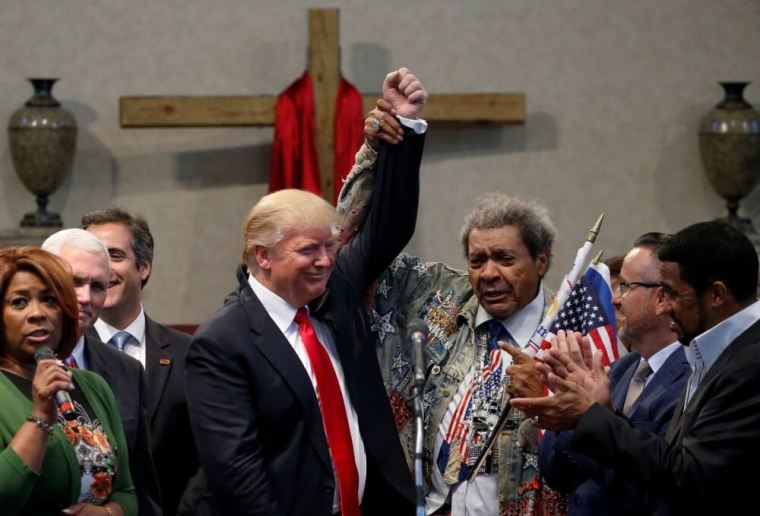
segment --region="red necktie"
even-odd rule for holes
[[[341,513],[345,516],[360,516],[361,512],[358,503],[358,490],[359,480],[353,451],[353,447],[343,398],[334,368],[327,352],[317,337],[304,307],[298,310],[295,318],[301,338],[305,346],[317,384],[317,394],[331,456],[338,479]]]
[[[78,368],[78,365],[73,355],[72,355],[68,357],[63,361],[66,366],[70,368]]]

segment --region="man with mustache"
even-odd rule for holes
[[[150,447],[146,414],[147,400],[143,370],[139,362],[125,355],[86,332],[98,318],[106,299],[106,293],[111,272],[111,267],[107,249],[95,236],[81,229],[72,228],[58,231],[43,242],[42,249],[58,256],[67,262],[72,272],[79,310],[79,329],[81,336],[70,356],[66,360],[67,365],[95,372],[104,378],[113,392],[119,408],[130,458],[130,469],[138,497],[139,515],[161,515],[160,495]]]

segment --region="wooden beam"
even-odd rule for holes
[[[270,126],[274,124],[274,116],[277,97],[273,96],[129,96],[120,98],[120,126],[126,128],[161,127],[229,127],[252,126]]]
[[[336,97],[340,75],[339,48],[339,9],[313,9],[308,11],[309,57],[309,68],[313,85],[316,130],[315,143],[319,164],[322,196],[332,204],[335,160],[334,153],[334,124]]]
[[[525,95],[520,93],[488,94],[474,93],[476,94],[442,94],[430,95],[422,115],[425,120],[433,122],[448,122],[463,123],[484,122],[505,124],[520,124],[525,122],[526,110],[526,104]],[[363,101],[365,113],[374,108],[377,100],[382,94],[375,95],[363,95]]]
[[[120,98],[120,123],[123,128],[172,127],[223,127],[274,126],[277,95],[244,96],[129,96]],[[339,9],[310,9],[308,13],[309,65],[313,88],[315,111],[315,144],[319,162],[322,194],[328,201],[332,201],[334,162],[334,117],[337,91],[340,78]],[[519,124],[525,122],[526,103],[524,94],[446,94],[430,95],[423,117],[430,122]],[[363,102],[365,113],[374,108],[376,100],[380,95],[364,95]]]
[[[255,96],[129,96],[120,98],[120,125],[125,128],[172,127],[221,127],[270,126],[274,124],[276,96],[272,95]],[[442,121],[456,123],[483,122],[505,124],[519,124],[525,122],[526,109],[525,94],[443,94],[431,95],[422,117],[431,122]],[[373,108],[380,94],[363,96],[365,114]]]

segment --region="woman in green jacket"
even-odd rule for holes
[[[137,515],[137,501],[130,473],[124,435],[113,394],[102,378],[88,371],[67,369],[57,360],[44,358],[35,363],[35,352],[45,345],[61,356],[68,356],[78,339],[78,307],[71,275],[59,259],[43,250],[28,248],[7,248],[0,250],[0,299],[2,303],[2,317],[0,321],[0,467],[0,513],[7,515],[54,515],[67,514],[111,516]],[[55,392],[69,391],[72,402],[65,418],[54,401]]]

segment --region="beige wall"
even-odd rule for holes
[[[170,1],[3,0],[0,18],[0,120],[5,120],[31,94],[25,76],[61,76],[54,93],[78,118],[81,137],[72,175],[52,198],[50,208],[62,213],[65,224],[75,225],[84,211],[116,203],[147,216],[157,241],[153,276],[145,294],[146,309],[157,319],[169,323],[203,321],[234,285],[233,270],[239,259],[241,222],[248,208],[266,191],[272,129],[120,129],[118,122],[118,100],[121,95],[278,93],[305,68],[307,7],[341,7],[342,70],[362,91],[377,91],[385,71],[402,64],[413,68],[431,92],[521,91],[527,93],[528,117],[525,126],[459,128],[431,126],[422,171],[422,194],[418,230],[408,249],[425,257],[463,264],[456,234],[474,196],[497,189],[550,203],[559,232],[550,284],[554,288],[600,210],[608,215],[599,243],[611,253],[624,251],[633,238],[646,230],[671,230],[722,214],[722,202],[709,186],[700,167],[695,132],[700,116],[722,96],[716,80],[760,80],[760,3],[756,0],[542,0],[330,2],[284,1],[271,2],[174,0]],[[0,229],[14,227],[34,203],[13,172],[6,143],[0,155]],[[747,98],[760,104],[760,90],[756,84],[747,89]],[[760,193],[754,192],[749,212],[758,216]],[[7,142],[3,123],[0,139]]]

